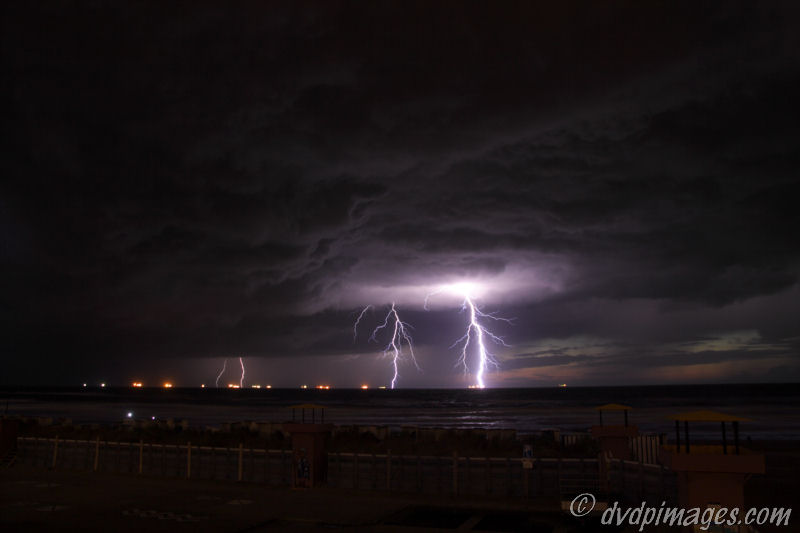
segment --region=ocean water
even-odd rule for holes
[[[608,403],[619,403],[631,406],[629,421],[645,432],[673,433],[675,424],[666,417],[672,414],[700,409],[719,411],[752,419],[741,424],[741,437],[763,440],[800,440],[800,386],[796,384],[728,384],[722,385],[539,388],[470,390],[448,389],[429,390],[423,389],[382,390],[334,389],[330,390],[177,388],[173,389],[93,388],[0,388],[0,414],[70,418],[76,423],[114,423],[122,421],[130,411],[135,418],[188,419],[190,426],[203,427],[238,421],[264,421],[281,422],[291,419],[290,406],[304,402],[326,406],[326,422],[342,424],[468,428],[513,428],[523,435],[554,427],[566,431],[584,431],[598,421],[597,406]],[[719,437],[719,424],[694,424],[691,432],[698,438]],[[622,423],[622,413],[605,413],[604,423]]]

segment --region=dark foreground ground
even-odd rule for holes
[[[558,499],[508,500],[496,497],[458,497],[330,488],[293,490],[256,483],[193,479],[169,479],[131,474],[56,470],[17,463],[10,469],[0,468],[0,533],[74,531],[99,532],[235,532],[308,531],[397,532],[411,533],[456,531],[561,533],[634,531],[600,524],[596,520],[580,522],[561,509]],[[762,447],[767,459],[767,474],[750,477],[745,492],[746,505],[757,507],[798,507],[800,500],[797,481],[800,477],[800,445],[787,442]],[[788,527],[762,526],[760,533],[790,532],[800,530],[793,519]],[[648,527],[646,531],[655,533],[666,530]]]
[[[587,522],[579,522],[558,509],[558,502],[528,502],[511,504],[503,501],[463,501],[326,489],[302,490],[276,489],[246,483],[174,480],[107,474],[37,470],[17,467],[0,473],[0,532],[74,531],[95,532],[244,532],[288,531],[401,532],[419,533],[430,531],[538,532],[619,531],[615,528]]]

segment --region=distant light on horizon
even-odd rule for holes
[[[133,412],[128,412],[127,414],[127,418],[132,418],[133,416]]]
[[[143,384],[142,382],[133,382],[132,385],[132,387],[136,388],[140,388],[144,385]]]
[[[165,382],[163,385],[164,388],[173,388],[173,384],[170,382]]]
[[[205,384],[201,384],[201,388],[205,388]]]
[[[304,384],[303,386],[302,384],[300,388],[303,389],[307,389],[308,387],[308,386]]]
[[[361,389],[365,390],[370,388],[369,387],[367,384],[362,384],[361,387]]]

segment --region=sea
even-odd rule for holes
[[[600,421],[596,407],[613,402],[630,406],[629,423],[638,426],[641,432],[670,434],[675,430],[670,415],[697,410],[713,410],[750,419],[739,424],[742,439],[765,440],[800,440],[800,384],[717,384],[613,387],[578,387],[478,389],[328,389],[259,389],[88,387],[4,387],[0,388],[0,414],[71,419],[74,424],[115,424],[127,419],[186,419],[190,426],[201,428],[240,421],[281,422],[291,419],[291,405],[313,404],[325,407],[325,421],[342,425],[373,425],[460,428],[515,429],[521,436],[555,428],[564,432],[583,432]],[[694,423],[691,429],[696,438],[719,438],[719,423]],[[622,424],[622,412],[605,412],[605,424]]]

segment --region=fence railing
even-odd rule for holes
[[[659,448],[664,444],[666,438],[666,434],[644,434],[630,439],[630,448],[632,456],[638,461],[653,465],[658,463]]]
[[[418,493],[508,497],[513,498],[548,497],[554,498],[586,492],[600,493],[602,487],[599,476],[600,471],[597,459],[577,459],[533,458],[526,462],[518,458],[468,457],[455,454],[451,457],[377,454],[331,453],[328,456],[328,485],[334,487],[409,492]]]
[[[420,494],[520,498],[570,499],[580,493],[589,492],[599,497],[615,496],[634,500],[640,497],[673,500],[676,489],[674,473],[659,466],[637,462],[613,460],[606,462],[591,458],[530,458],[467,457],[454,453],[451,457],[435,456],[329,452],[327,456],[327,485],[332,487]],[[18,462],[32,466],[58,469],[139,474],[156,477],[241,481],[278,486],[290,486],[292,477],[292,450],[257,449],[243,446],[229,447],[196,446],[189,443],[179,445],[138,442],[112,442],[100,440],[76,440],[53,438],[20,437],[18,441]]]
[[[591,435],[588,433],[562,433],[560,436],[561,447],[565,447],[577,445],[591,440]]]
[[[638,503],[645,501],[664,501],[675,504],[677,500],[677,476],[675,472],[659,464],[648,464],[641,461],[632,461],[612,459],[607,464],[608,470],[607,475],[609,491],[609,495],[615,500]]]
[[[151,476],[242,481],[280,485],[288,485],[291,477],[291,450],[256,449],[242,446],[230,447],[195,446],[190,443],[180,445],[139,442],[115,442],[99,440],[48,439],[29,437],[18,438],[18,460],[21,464],[69,470],[84,470],[104,472],[135,473]]]

